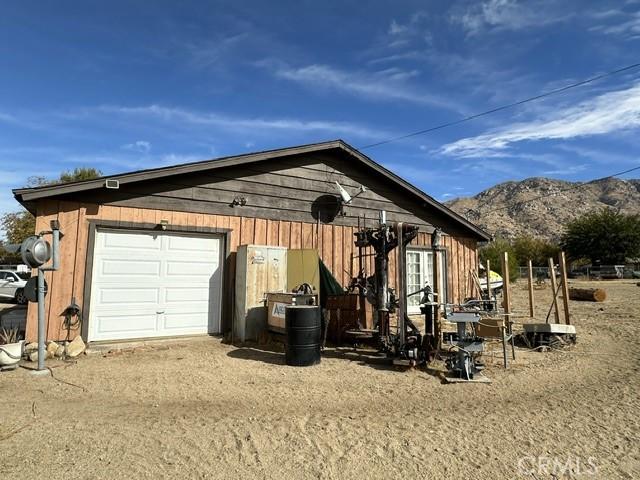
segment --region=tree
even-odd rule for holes
[[[66,171],[62,172],[60,176],[58,181],[53,183],[67,183],[88,180],[94,179],[102,176],[102,172],[99,170],[92,167],[77,167],[72,171]]]
[[[35,218],[29,211],[21,210],[23,211],[7,213],[0,217],[0,224],[5,232],[7,243],[20,243],[27,237],[35,233]],[[71,171],[65,171],[61,173],[58,179],[53,180],[49,180],[41,176],[32,176],[27,179],[27,187],[37,187],[87,180],[100,177],[102,175],[101,171],[92,167],[79,167]]]
[[[519,277],[518,258],[511,244],[507,239],[497,238],[478,250],[479,252],[480,261],[485,264],[487,259],[490,261],[491,269],[504,277],[504,273],[502,271],[502,257],[504,252],[508,252],[509,262],[509,279],[514,281]]]
[[[623,264],[627,258],[640,257],[640,215],[626,215],[609,208],[605,208],[599,211],[588,213],[569,223],[562,237],[561,244],[571,260],[589,259],[592,264]]]
[[[24,211],[7,213],[1,217],[0,222],[2,228],[5,232],[7,243],[20,243],[29,236],[34,234],[35,230],[35,218],[32,214],[25,210]]]
[[[514,251],[520,266],[526,266],[528,259],[532,261],[533,266],[543,267],[547,265],[548,258],[556,258],[560,250],[559,246],[540,238],[536,238],[531,236],[522,236],[514,239],[513,244]]]

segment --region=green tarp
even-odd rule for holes
[[[331,273],[322,260],[319,260],[320,289],[320,306],[325,308],[327,296],[332,295],[340,295],[345,293],[344,289]]]

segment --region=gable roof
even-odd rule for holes
[[[126,184],[215,169],[265,161],[287,156],[331,151],[336,150],[343,152],[385,177],[386,179],[444,215],[471,233],[480,240],[490,240],[491,236],[486,232],[422,191],[362,153],[342,140],[334,140],[325,142],[271,150],[188,163],[165,167],[141,170],[121,174],[111,175],[89,180],[31,188],[14,189],[13,194],[17,201],[34,214],[36,200],[43,199],[65,194],[87,191],[104,187],[106,179],[116,179],[122,184]]]

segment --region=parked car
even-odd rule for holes
[[[27,304],[27,299],[24,293],[24,289],[26,285],[27,281],[16,272],[9,270],[0,270],[0,298],[5,299],[13,299],[19,304]]]

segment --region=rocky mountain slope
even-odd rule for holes
[[[529,235],[557,241],[563,232],[564,225],[584,213],[607,207],[619,208],[622,213],[640,213],[640,179],[632,180],[624,180],[612,178],[586,184],[537,177],[518,181],[503,182],[472,197],[455,199],[447,202],[448,206],[483,228],[494,236],[510,238],[522,235]]]

